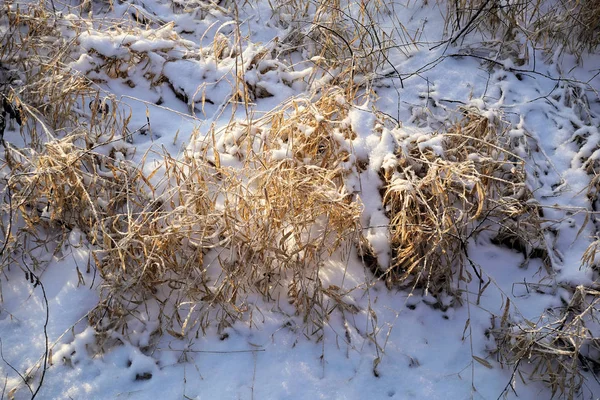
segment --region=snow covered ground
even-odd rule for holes
[[[419,1],[353,2],[341,10],[339,25],[348,27],[366,15],[377,16],[376,26],[394,46],[373,58],[358,54],[352,59],[353,75],[342,75],[343,67],[325,70],[319,50],[332,28],[318,26],[314,3],[302,19],[289,13],[304,2],[231,2],[144,0],[108,2],[94,0],[79,4],[55,1],[44,5],[70,54],[63,68],[92,81],[93,88],[125,124],[128,133],[92,150],[138,166],[158,190],[165,184],[164,155],[180,161],[203,151],[214,162],[239,170],[251,152],[240,143],[249,120],[260,130],[278,107],[285,107],[284,121],[293,115],[292,100],[305,107],[332,87],[341,92],[357,86],[353,104],[340,95],[339,108],[348,110],[346,119],[335,122],[338,143],[351,154],[344,180],[346,191],[362,204],[360,224],[381,265],[389,264],[392,253],[388,228],[391,219],[382,206],[380,170],[399,147],[416,140],[422,148],[440,152],[438,133],[462,118],[461,110],[475,110],[490,120],[502,120],[515,155],[525,160],[526,183],[534,198],[529,201],[544,211],[539,229],[546,242],[550,267],[540,258],[496,242],[493,228],[468,239],[463,267],[470,279],[455,279],[451,284],[460,296],[390,285],[374,276],[350,240],[320,262],[318,277],[329,295],[323,300],[331,312],[316,335],[285,298],[269,300],[253,293],[244,302],[254,313],[232,324],[193,329],[184,335],[161,328],[153,302],[124,328],[99,330],[90,319],[104,292],[93,254],[98,249],[74,226],[51,245],[2,249],[0,322],[2,398],[85,399],[445,399],[552,398],[554,388],[528,378],[527,358],[516,366],[501,362],[495,330],[510,317],[516,326],[542,326],[569,303],[579,284],[595,291],[597,277],[591,266],[582,266],[582,257],[597,234],[594,199],[587,194],[600,154],[600,55],[584,53],[580,60],[566,52],[544,55],[530,43],[520,44],[526,55],[474,32],[453,44],[445,40],[445,5]],[[83,125],[95,119],[93,94],[78,98],[73,106]],[[28,144],[27,131],[14,124],[3,133],[8,146],[18,149]],[[591,371],[582,371],[585,381],[577,398],[600,398],[600,385]],[[214,249],[204,256],[206,269],[226,257]],[[267,149],[282,160],[292,157],[291,149]],[[3,208],[3,242],[13,219]],[[4,2],[3,10],[28,7],[26,2]],[[2,17],[0,35],[10,34],[7,17]],[[599,337],[600,326],[590,318],[587,327]],[[18,84],[3,80],[3,96]],[[337,47],[356,46],[333,35]],[[4,148],[3,180],[10,177]],[[355,137],[343,138],[342,129],[351,129]],[[19,79],[26,79],[26,71],[17,71]]]

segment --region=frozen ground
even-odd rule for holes
[[[43,286],[33,286],[17,266],[4,267],[1,283],[0,326],[1,349],[0,380],[3,398],[30,398],[40,382],[46,344],[52,349],[38,399],[444,399],[551,398],[552,390],[540,382],[523,381],[510,366],[501,365],[493,351],[497,346],[491,330],[508,308],[516,321],[537,321],[547,310],[562,307],[576,285],[593,285],[594,272],[581,266],[581,257],[596,235],[592,206],[585,192],[593,177],[585,168],[600,157],[599,122],[600,56],[585,53],[578,64],[568,53],[553,58],[539,54],[523,61],[518,54],[486,50],[476,32],[459,45],[442,44],[444,20],[437,4],[390,2],[390,14],[378,23],[399,43],[412,36],[412,44],[394,49],[374,72],[372,95],[352,104],[348,122],[358,136],[351,142],[357,158],[368,158],[369,168],[346,179],[364,205],[362,223],[382,263],[390,256],[385,225],[390,222],[381,209],[379,168],[403,135],[421,135],[435,145],[435,132],[447,119],[458,119],[457,106],[473,107],[507,122],[519,156],[525,159],[528,185],[544,212],[545,237],[551,245],[552,272],[544,268],[539,257],[528,260],[518,251],[492,243],[492,237],[483,233],[468,242],[468,254],[488,285],[481,295],[480,279],[455,283],[463,291],[461,304],[404,289],[388,288],[365,268],[353,245],[342,246],[321,268],[323,287],[336,285],[353,308],[333,311],[320,339],[307,336],[300,317],[293,316],[287,304],[253,300],[261,315],[225,328],[180,338],[170,334],[154,335],[158,321],[141,321],[126,334],[111,332],[114,345],[104,352],[97,351],[97,337],[87,315],[98,304],[101,279],[90,264],[92,247],[75,228],[58,250],[37,248],[33,257],[46,261],[37,274]],[[267,0],[220,7],[202,1],[190,2],[187,13],[162,0],[140,0],[112,3],[92,1],[84,13],[79,6],[54,3],[65,20],[80,20],[85,29],[77,37],[64,25],[64,36],[73,38],[73,58],[67,67],[94,80],[102,96],[117,99],[122,113],[130,113],[128,159],[149,174],[156,168],[154,162],[167,152],[175,159],[236,119],[258,118],[290,98],[302,99],[328,78],[314,79],[315,65],[309,50],[282,48],[285,39],[310,25],[310,20],[284,25],[287,15],[274,13]],[[106,30],[110,23],[136,13],[154,21],[136,34]],[[256,88],[251,104],[234,106],[232,102],[239,73]],[[238,165],[234,140],[216,135],[223,163]],[[102,65],[112,57],[130,59],[134,49],[143,58],[130,60],[120,73],[110,76]],[[380,131],[375,128],[375,109],[402,123],[397,129]],[[600,385],[589,373],[579,398],[600,398]],[[226,53],[236,46],[241,57],[217,60],[212,56],[219,39]],[[19,147],[18,129],[5,131],[5,140]],[[237,29],[244,40],[231,41]],[[256,68],[247,67],[260,55]],[[400,21],[406,31],[394,30]],[[25,384],[22,376],[34,376]],[[151,130],[140,129],[150,122]]]

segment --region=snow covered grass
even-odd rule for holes
[[[533,42],[545,51],[586,58],[597,45],[598,2],[448,2],[440,5],[387,2],[304,1],[190,2],[148,0],[117,3],[4,3],[1,20],[0,79],[4,126],[0,266],[4,317],[0,319],[3,338],[17,349],[18,335],[5,334],[10,327],[21,333],[25,322],[43,329],[43,339],[20,357],[14,350],[4,359],[8,397],[44,395],[61,397],[59,376],[102,370],[104,361],[127,371],[135,385],[169,380],[168,369],[183,362],[183,396],[187,396],[185,365],[203,342],[227,352],[220,342],[250,345],[254,366],[250,388],[238,389],[253,398],[260,369],[257,353],[284,336],[285,348],[323,346],[316,352],[324,378],[327,361],[351,365],[342,380],[385,379],[386,372],[416,376],[434,386],[417,391],[416,397],[447,393],[420,369],[420,358],[430,374],[456,375],[453,392],[459,397],[542,393],[570,398],[597,393],[595,383],[599,361],[597,244],[584,237],[595,235],[600,139],[592,70],[586,84],[563,77],[561,57],[537,71]],[[438,366],[422,341],[458,354]],[[110,389],[70,387],[69,395],[111,397]],[[428,72],[441,62],[452,62],[449,85]],[[76,314],[60,319],[53,313],[69,304],[68,295],[81,300]],[[30,316],[20,308],[30,297],[41,301]],[[524,382],[542,381],[549,388],[517,386],[517,376]],[[314,368],[302,364],[302,373],[314,379]],[[448,339],[437,332],[437,325],[449,327]],[[471,370],[470,388],[461,375],[466,368]],[[553,141],[540,136],[551,125]],[[397,391],[378,389],[382,396],[393,397]],[[523,284],[526,294],[515,294],[515,285]],[[73,371],[55,373],[59,364]]]
[[[303,152],[304,132],[292,131],[284,138],[292,157],[281,157],[280,137],[283,128],[270,126],[276,131],[263,132],[258,128],[250,132],[237,132],[237,141],[228,145],[236,148],[232,156],[216,151],[210,157],[205,150],[176,161],[166,156],[164,173],[168,180],[162,186],[163,194],[140,211],[122,217],[127,220],[113,246],[104,246],[100,271],[105,283],[103,293],[110,302],[95,312],[107,318],[110,328],[128,323],[124,317],[140,306],[148,313],[147,302],[153,298],[160,304],[158,319],[165,321],[166,330],[177,337],[184,337],[192,330],[206,330],[210,325],[229,326],[239,319],[250,320],[256,311],[249,299],[254,294],[262,296],[265,300],[282,299],[294,305],[307,321],[324,325],[313,314],[322,307],[323,290],[318,275],[325,257],[329,256],[357,230],[360,207],[344,194],[341,184],[341,168],[327,168]],[[242,161],[242,168],[225,165],[245,153],[244,149],[249,151]],[[323,157],[336,157],[322,149]],[[319,310],[319,318],[323,319],[326,312]]]
[[[446,28],[453,43],[474,31],[479,31],[484,41],[494,41],[499,39],[516,44],[530,42],[541,51],[547,54],[566,51],[580,56],[583,52],[595,50],[599,44],[600,3],[596,0],[586,1],[570,0],[564,1],[538,0],[519,2],[505,2],[493,0],[455,0],[446,2],[447,10]],[[518,45],[521,57],[528,51],[526,47]],[[528,53],[527,57],[536,55]]]
[[[598,304],[600,292],[584,286],[578,286],[564,312],[557,315],[542,315],[536,323],[518,323],[511,320],[508,311],[502,317],[495,333],[502,361],[513,367],[514,372],[526,375],[530,379],[543,381],[550,386],[552,395],[558,394],[566,398],[576,398],[585,380],[581,371],[595,371],[598,367],[597,357],[600,351],[597,333],[589,328],[598,324]],[[520,365],[527,362],[526,366]]]
[[[524,252],[527,258],[537,250],[545,251],[544,238],[539,234],[540,224],[537,207],[530,202],[533,198],[525,183],[524,160],[511,152],[511,139],[507,135],[506,124],[495,115],[486,116],[474,108],[462,110],[463,119],[455,123],[448,123],[448,131],[418,136],[398,132],[395,153],[387,157],[381,171],[386,186],[383,201],[390,216],[390,230],[393,258],[389,269],[384,269],[390,283],[398,283],[405,286],[419,286],[436,295],[443,292],[460,296],[452,282],[455,277],[466,278],[462,270],[468,257],[466,245],[469,239],[485,231],[495,231],[494,240]]]

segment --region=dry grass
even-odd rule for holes
[[[383,201],[390,218],[390,231],[394,258],[386,274],[392,282],[421,286],[435,294],[442,292],[455,292],[451,284],[458,271],[462,269],[468,255],[466,245],[469,238],[484,230],[496,230],[496,240],[524,252],[527,258],[537,248],[546,248],[543,239],[539,233],[539,220],[536,208],[527,203],[532,197],[525,184],[524,161],[512,153],[503,122],[490,120],[473,109],[466,109],[462,120],[453,125],[445,132],[426,137],[421,142],[414,136],[404,140],[396,153],[396,160],[381,172],[386,186]]]
[[[164,194],[149,207],[132,206],[140,213],[118,216],[120,228],[102,248],[99,268],[105,281],[103,298],[111,300],[102,304],[95,315],[104,317],[104,329],[113,328],[127,321],[121,317],[128,314],[136,316],[143,304],[152,298],[158,302],[163,325],[173,336],[182,337],[192,330],[203,331],[213,324],[221,328],[241,319],[251,319],[257,311],[251,300],[256,293],[268,301],[286,299],[305,320],[308,334],[320,336],[327,316],[323,302],[324,289],[319,274],[325,260],[343,244],[356,235],[361,208],[344,192],[340,159],[347,158],[333,139],[324,134],[334,114],[342,115],[330,98],[300,105],[292,103],[267,116],[252,129],[239,125],[232,125],[224,132],[215,133],[216,138],[234,136],[236,141],[223,148],[223,155],[209,145],[177,162],[165,155],[163,169],[168,181],[164,182]],[[243,168],[223,166],[222,160],[233,145],[237,150],[236,155],[243,163]],[[302,125],[313,134],[298,130]],[[278,157],[285,151],[292,157]],[[319,118],[324,115],[328,117],[326,123]]]
[[[403,52],[403,45],[414,44],[416,36],[412,37],[398,19],[393,5],[380,0],[374,1],[351,2],[338,0],[325,2],[310,0],[293,0],[284,2],[274,1],[269,3],[278,24],[285,28],[291,28],[289,35],[281,40],[279,57],[301,50],[304,57],[314,63],[320,73],[315,75],[317,79],[322,77],[328,85],[346,87],[350,90],[367,87],[371,84],[370,79],[378,73],[391,68],[392,73],[385,73],[398,79],[401,75],[389,58],[393,52]],[[392,19],[397,33],[401,36],[403,43],[397,43],[381,25],[382,21]]]
[[[33,5],[26,9],[14,9],[6,4],[6,16],[12,34],[3,37],[2,61],[4,65],[29,71],[20,77],[25,83],[17,94],[13,80],[9,83],[8,100],[20,106],[28,149],[18,150],[11,146],[6,151],[7,184],[2,188],[11,201],[2,211],[11,221],[3,229],[10,245],[3,252],[3,267],[12,261],[18,249],[40,230],[58,233],[61,241],[74,229],[80,230],[95,248],[92,261],[103,279],[102,300],[89,319],[99,332],[114,329],[128,331],[128,324],[148,312],[148,304],[157,304],[161,328],[178,337],[214,324],[223,327],[254,312],[247,297],[257,294],[269,299],[287,299],[304,318],[314,335],[321,330],[327,317],[323,303],[324,292],[319,276],[324,260],[357,232],[360,206],[347,195],[342,184],[350,149],[342,147],[343,138],[353,136],[349,128],[340,128],[350,106],[340,99],[353,94],[337,90],[313,100],[289,102],[257,123],[260,129],[233,124],[224,132],[215,134],[219,140],[241,126],[242,132],[234,140],[243,169],[222,165],[220,158],[232,151],[225,145],[220,149],[207,147],[178,161],[164,153],[162,165],[154,172],[166,178],[153,186],[151,178],[127,163],[128,149],[121,139],[127,139],[129,115],[121,113],[119,103],[92,90],[92,81],[65,68],[69,45],[81,42],[91,28],[83,23],[56,19],[45,8]],[[186,47],[168,25],[157,31],[113,30],[113,34],[131,36],[123,45],[119,56],[106,56],[93,47],[89,51],[95,65],[94,74],[126,82],[141,74],[153,85],[165,82],[159,73],[153,73],[148,53],[130,48],[137,35],[150,40],[165,40]],[[57,39],[65,25],[76,29],[71,39]],[[49,41],[61,50],[49,53]],[[214,45],[212,51],[223,53],[222,47]],[[167,53],[173,46],[155,50]],[[57,235],[40,235],[40,241]],[[288,151],[291,157],[279,157]],[[103,155],[95,150],[102,146]]]
[[[64,21],[58,22],[42,5],[30,4],[20,7],[4,3],[2,21],[7,30],[1,39],[0,54],[0,94],[17,114],[24,148],[16,149],[17,138],[11,138],[12,143],[3,143],[4,153],[2,168],[3,183],[1,189],[5,202],[2,207],[2,230],[4,237],[0,270],[13,263],[20,264],[14,257],[37,247],[59,248],[69,231],[76,229],[83,231],[90,242],[97,243],[102,230],[102,219],[113,212],[122,199],[120,195],[124,181],[119,181],[125,171],[114,159],[115,155],[126,156],[126,149],[121,145],[112,146],[111,157],[91,152],[98,144],[112,141],[121,130],[115,104],[109,101],[110,113],[99,113],[97,107],[90,107],[90,115],[86,111],[86,98],[99,100],[97,93],[85,78],[71,72],[65,65],[70,56],[70,39],[62,33]]]
[[[221,263],[224,273],[222,283],[228,293],[258,291],[267,301],[285,297],[311,326],[323,327],[327,318],[323,302],[323,288],[319,271],[324,268],[323,262],[357,231],[360,207],[344,195],[334,180],[338,172],[311,165],[298,165],[290,160],[272,163],[268,168],[258,169],[247,182],[242,183],[247,179],[230,181],[226,190],[224,214],[225,222],[224,231],[227,232],[229,257]]]
[[[40,5],[30,4],[23,7],[15,7],[8,2],[2,5],[8,29],[1,39],[0,54],[1,65],[14,73],[9,82],[1,82],[5,86],[2,94],[15,104],[24,108],[23,121],[27,128],[27,138],[30,145],[39,150],[41,142],[66,135],[66,129],[77,126],[77,119],[74,110],[83,96],[93,95],[94,91],[90,87],[89,81],[68,71],[64,64],[70,55],[70,40],[62,34],[63,25],[57,22],[53,14]],[[72,24],[69,24],[73,30],[78,28]]]
[[[518,322],[512,320],[507,311],[493,331],[498,345],[498,355],[501,362],[513,370],[511,386],[515,384],[517,376],[525,383],[525,376],[534,381],[541,381],[551,388],[553,396],[558,394],[561,398],[572,399],[579,398],[581,388],[585,383],[585,372],[597,374],[600,369],[598,358],[600,354],[600,342],[594,328],[598,326],[598,306],[600,292],[589,287],[578,286],[568,304],[563,309],[550,311],[541,317],[537,323],[523,319]]]
[[[238,33],[216,36],[211,47],[186,56],[213,60],[269,73],[286,66],[271,61],[302,48],[318,67],[309,78],[315,95],[288,101],[261,118],[235,122],[197,142],[196,152],[188,151],[179,159],[160,153],[161,164],[147,176],[127,162],[128,118],[115,99],[101,97],[90,79],[66,69],[69,45],[80,39],[86,25],[58,20],[38,4],[22,10],[3,5],[10,30],[2,39],[1,65],[26,72],[17,77],[26,83],[16,90],[16,78],[2,84],[2,95],[20,108],[26,149],[7,148],[5,154],[3,195],[10,200],[2,207],[4,243],[0,269],[16,262],[17,253],[28,250],[30,241],[46,245],[50,237],[62,243],[68,233],[79,229],[94,248],[92,263],[102,278],[101,301],[89,318],[99,333],[128,332],[140,322],[159,321],[155,334],[167,332],[178,339],[202,333],[214,325],[220,330],[239,320],[260,321],[256,298],[302,317],[306,336],[321,339],[330,313],[327,298],[343,308],[342,299],[333,287],[324,287],[321,278],[328,258],[348,245],[358,245],[368,256],[369,242],[360,235],[361,204],[345,186],[345,177],[362,172],[368,160],[357,160],[351,145],[357,135],[348,121],[349,111],[370,84],[363,78],[389,63],[389,40],[377,26],[378,15],[391,13],[384,2],[362,2],[362,7],[352,8],[343,2],[290,1],[271,5],[280,24],[294,27],[276,51],[261,50],[243,63],[238,61],[243,38]],[[483,231],[491,232],[495,242],[522,251],[526,259],[547,256],[538,209],[525,183],[524,161],[512,152],[505,122],[474,109],[462,109],[462,117],[435,134],[418,137],[395,130],[397,145],[393,159],[381,170],[383,206],[390,219],[391,264],[380,271],[390,286],[419,287],[432,294],[449,293],[460,296],[456,280],[471,280],[467,241]],[[579,367],[592,368],[598,343],[584,325],[595,318],[597,291],[580,287],[561,317],[551,324],[521,324],[503,317],[497,332],[502,361],[518,368],[524,359],[534,364],[529,376],[548,382],[554,392],[571,397],[582,385]],[[566,44],[575,53],[598,46],[594,32],[599,16],[584,7],[598,3],[564,3],[565,10],[551,9],[542,20],[543,2],[499,8],[498,2],[458,1],[450,5],[456,34],[474,20],[469,29],[500,31],[511,41],[516,26],[532,40],[550,47]],[[123,42],[121,56],[106,55],[92,48],[97,84],[113,78],[131,86],[141,76],[153,87],[167,84],[194,109],[193,93],[178,92],[171,81],[152,66],[150,52],[132,49],[131,42]],[[114,34],[172,43],[154,51],[164,57],[176,47],[185,54],[188,44],[167,25],[161,29],[115,28]],[[244,80],[244,70],[236,71],[231,96],[226,102],[248,104],[268,94]],[[200,3],[194,12],[234,13]],[[59,39],[66,25],[76,31],[70,39]],[[567,22],[577,18],[577,29],[566,31]],[[390,119],[377,115],[381,127]],[[586,255],[593,264],[594,248]],[[102,154],[97,149],[100,145],[109,149]],[[523,25],[525,16],[535,22]]]
[[[227,326],[241,318],[251,318],[254,310],[248,297],[255,293],[268,300],[287,299],[304,318],[311,334],[317,334],[324,325],[327,318],[323,303],[324,290],[319,275],[324,260],[357,233],[361,207],[345,193],[341,183],[342,169],[325,163],[322,155],[309,162],[311,148],[305,134],[297,131],[284,132],[282,126],[267,135],[274,141],[262,143],[265,152],[249,156],[243,169],[215,165],[206,152],[175,160],[165,154],[161,171],[167,178],[156,187],[138,170],[116,160],[73,145],[74,137],[47,143],[43,153],[7,151],[11,176],[6,187],[12,198],[13,223],[22,227],[14,238],[15,242],[37,234],[40,229],[66,233],[79,229],[95,247],[94,262],[103,280],[101,291],[103,299],[89,320],[100,331],[119,329],[126,333],[129,321],[140,317],[148,303],[159,304],[161,327],[177,337],[184,337],[191,329],[204,330],[210,325]],[[280,149],[283,135],[295,157],[284,159],[273,157]],[[336,159],[334,145],[330,143],[331,159]],[[213,259],[206,263],[205,256],[210,250]]]
[[[519,2],[508,4],[495,0],[456,0],[447,2],[448,17],[447,22],[447,29],[454,40],[476,30],[485,36],[490,35],[489,42],[498,38],[505,42],[512,42],[518,33],[526,39],[549,53],[566,50],[571,53],[579,56],[585,51],[592,51],[600,45],[600,2],[596,0],[586,1],[572,0],[557,2],[542,0]]]
[[[9,150],[7,162],[13,173],[8,181],[8,187],[13,194],[15,209],[19,211],[31,233],[38,226],[53,228],[59,226],[68,230],[78,228],[88,235],[90,242],[94,244],[99,242],[98,234],[104,229],[96,225],[118,210],[124,199],[127,179],[135,180],[135,177],[125,178],[132,173],[117,165],[114,159],[96,154],[74,146],[71,139],[46,143],[46,152],[26,154],[15,150]]]
[[[105,236],[99,251],[95,252],[96,265],[104,281],[101,290],[104,301],[100,303],[90,321],[98,330],[121,329],[128,332],[127,325],[131,318],[138,318],[138,309],[154,299],[164,304],[168,298],[173,302],[168,307],[175,307],[185,301],[200,301],[204,295],[202,291],[205,286],[203,263],[205,252],[217,242],[217,217],[214,212],[214,199],[209,197],[207,184],[208,166],[204,164],[187,165],[165,156],[163,167],[169,179],[168,188],[164,196],[145,199],[150,201],[139,202],[135,199],[143,189],[134,182],[126,204],[111,220],[113,229],[109,236]],[[163,321],[166,329],[172,330],[180,314],[173,312]],[[178,331],[186,328],[179,326]],[[148,187],[154,192],[154,186]]]

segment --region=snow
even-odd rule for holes
[[[350,156],[346,163],[345,188],[362,205],[361,226],[382,271],[389,266],[392,255],[388,227],[390,219],[382,205],[380,170],[394,174],[392,184],[412,191],[412,181],[395,170],[401,157],[410,148],[429,149],[440,158],[444,156],[442,129],[448,121],[461,119],[459,107],[479,109],[484,117],[507,122],[514,152],[526,162],[527,184],[545,213],[541,223],[553,248],[553,274],[547,273],[540,259],[526,260],[521,252],[492,244],[492,232],[469,239],[468,250],[474,265],[490,284],[482,294],[478,277],[454,283],[464,296],[460,306],[449,295],[440,299],[406,289],[390,288],[374,277],[352,245],[344,246],[325,261],[319,276],[324,287],[338,287],[353,311],[332,312],[320,342],[310,337],[290,307],[256,299],[254,321],[240,320],[232,326],[182,338],[164,332],[159,338],[152,336],[159,327],[151,302],[146,320],[132,321],[129,334],[97,332],[87,322],[99,300],[100,278],[92,265],[92,248],[81,231],[73,230],[58,251],[39,249],[25,263],[31,265],[49,257],[49,262],[35,270],[46,293],[30,284],[17,267],[2,270],[0,318],[1,351],[0,380],[6,380],[7,391],[17,386],[16,400],[32,397],[14,368],[22,374],[34,371],[33,389],[39,380],[47,337],[53,353],[38,398],[49,399],[311,399],[441,399],[552,398],[551,390],[540,382],[516,382],[514,389],[506,390],[514,372],[491,355],[496,346],[492,330],[492,315],[501,316],[509,298],[515,320],[533,321],[571,295],[562,285],[590,285],[595,278],[592,270],[581,266],[581,258],[597,233],[588,213],[592,204],[585,193],[592,177],[587,167],[600,158],[599,106],[590,87],[600,89],[600,56],[589,54],[578,64],[570,57],[530,60],[523,65],[517,60],[496,58],[493,68],[469,54],[478,54],[477,43],[430,48],[442,38],[444,22],[435,4],[392,2],[396,13],[380,26],[397,39],[401,34],[393,29],[396,17],[411,35],[421,31],[419,43],[391,51],[389,61],[401,73],[403,89],[387,63],[377,66],[379,77],[372,93],[351,104],[340,94],[337,99],[340,108],[349,107],[348,116],[331,136]],[[282,10],[271,10],[267,1],[238,2],[240,38],[233,11],[201,1],[183,2],[194,11],[177,14],[170,1],[143,0],[110,4],[92,1],[94,18],[73,45],[78,54],[68,67],[97,81],[103,97],[120,101],[118,112],[131,116],[125,128],[131,133],[131,143],[121,143],[120,161],[128,160],[148,174],[158,171],[151,181],[159,188],[162,180],[161,153],[181,160],[184,152],[197,150],[198,142],[211,142],[211,132],[216,132],[215,146],[207,154],[219,151],[221,164],[237,168],[246,149],[240,142],[248,121],[260,118],[292,98],[309,102],[308,91],[327,87],[340,71],[321,74],[314,65],[323,58],[305,49],[283,49],[278,41],[293,34],[304,35],[303,25]],[[162,22],[151,29],[112,33],[101,28],[103,18],[119,18],[132,12],[131,6]],[[249,109],[231,99],[238,90],[240,70],[251,93]],[[293,159],[292,146],[269,150],[271,159]],[[600,386],[591,377],[581,396],[599,399]],[[99,67],[116,58],[127,60],[111,77]],[[397,119],[397,126],[378,125],[375,110]],[[225,50],[219,59],[210,51],[215,37],[222,37]],[[5,139],[18,147],[22,142],[17,128],[5,131]],[[99,349],[100,335],[109,335],[113,345],[105,353]],[[66,20],[80,20],[71,9],[65,5]],[[309,136],[313,127],[297,125],[298,130]],[[341,130],[349,127],[357,136],[345,138]],[[369,164],[362,172],[353,167],[363,160]],[[548,290],[530,290],[536,284],[547,285]],[[230,121],[238,121],[242,127],[228,129]],[[474,163],[481,161],[476,153],[468,157]],[[317,123],[326,123],[326,117],[318,115]],[[593,102],[586,106],[583,93]],[[87,100],[80,106],[88,113]]]

